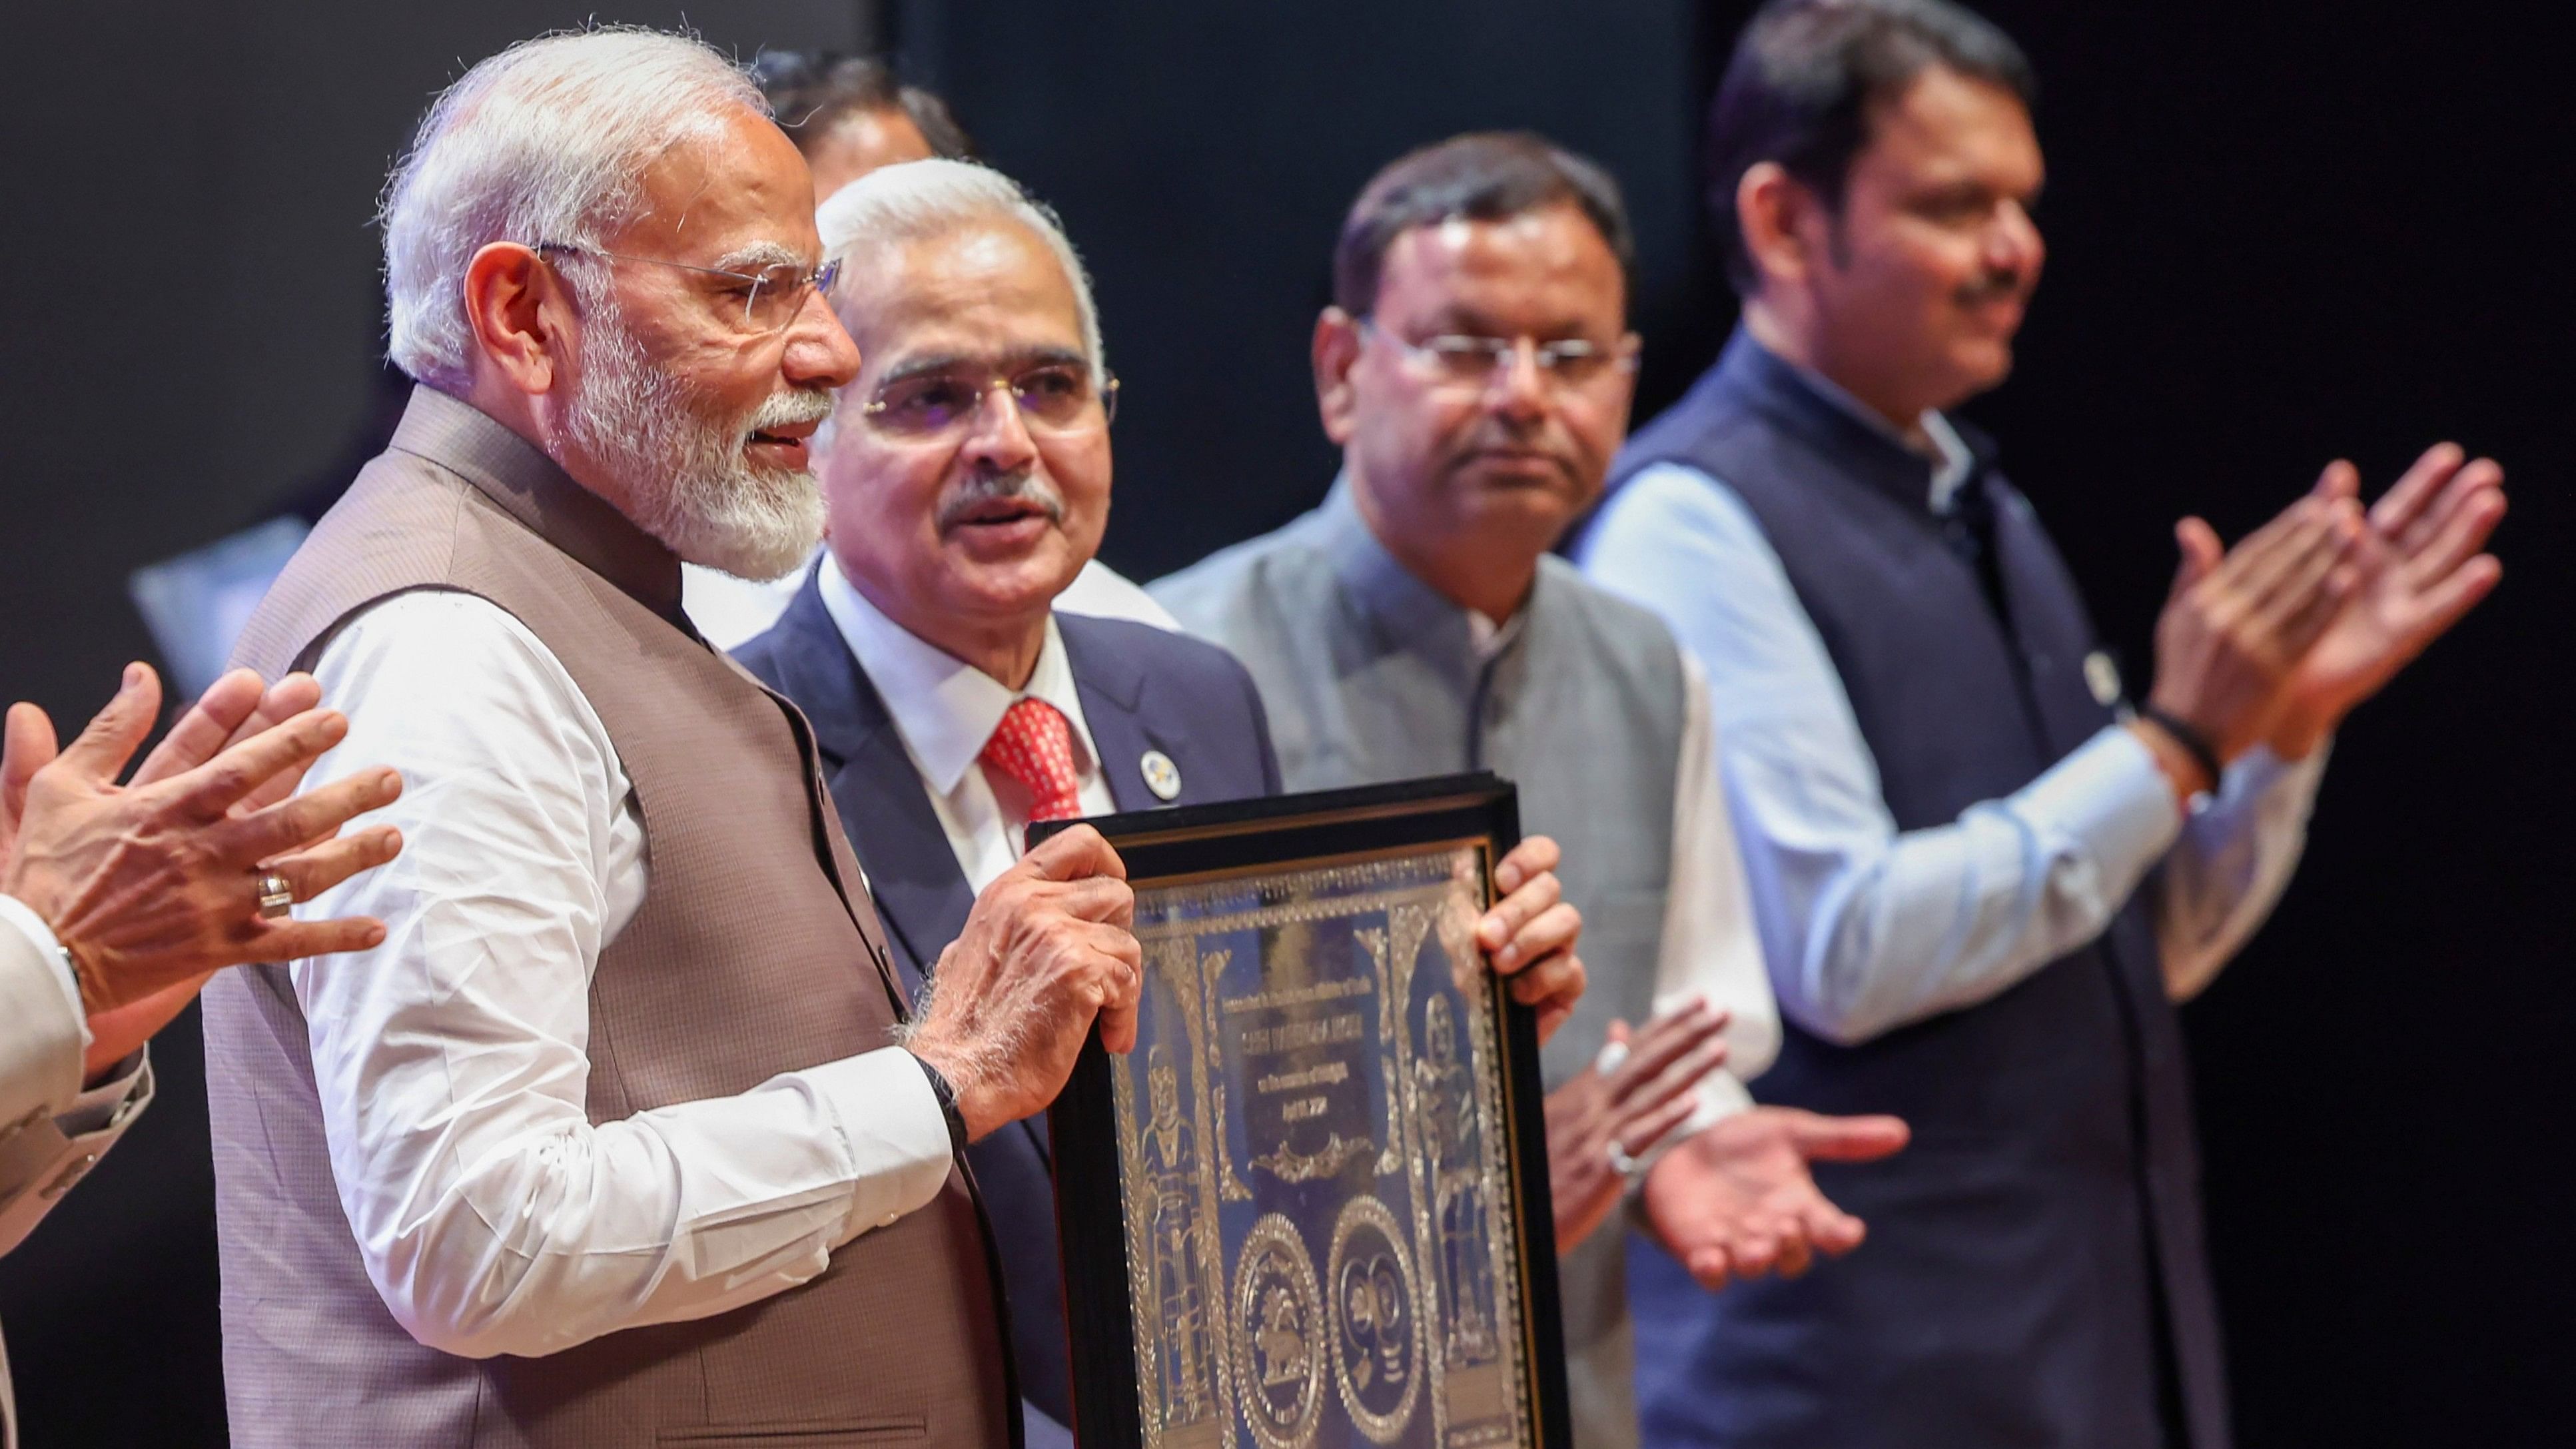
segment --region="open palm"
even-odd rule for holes
[[[1886,1157],[1906,1144],[1908,1129],[1895,1117],[1829,1117],[1798,1109],[1756,1106],[1724,1118],[1673,1148],[1647,1175],[1642,1206],[1659,1239],[1706,1289],[1776,1271],[1792,1277],[1805,1271],[1817,1253],[1840,1255],[1859,1245],[1865,1225],[1825,1198],[1807,1165],[1814,1160],[1857,1162]]]
[[[2276,755],[2302,759],[2359,703],[2370,697],[2492,590],[2502,574],[2497,559],[2480,551],[2505,513],[2502,469],[2489,459],[2467,460],[2459,447],[2435,444],[2370,511],[2370,525],[2360,545],[2363,583],[2288,680],[2269,739]],[[2319,491],[2350,496],[2358,491],[2358,477],[2347,462],[2328,467]]]

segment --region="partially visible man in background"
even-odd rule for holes
[[[751,68],[780,125],[804,155],[813,173],[817,201],[827,201],[852,181],[885,166],[932,158],[964,160],[975,157],[974,143],[940,97],[920,87],[899,82],[884,60],[823,52],[762,51]]]
[[[1562,844],[1565,898],[1582,913],[1590,991],[1544,1055],[1547,1085],[1560,1089],[1594,1066],[1617,1020],[1641,1023],[1678,1009],[1728,1012],[1729,1070],[1713,1074],[1677,1146],[1653,1156],[1643,1143],[1603,1142],[1602,1162],[1636,1178],[1644,1217],[1676,1257],[1711,1288],[1853,1249],[1863,1226],[1816,1191],[1807,1159],[1882,1157],[1904,1143],[1903,1123],[1753,1107],[1742,1083],[1770,1064],[1778,1034],[1717,764],[1709,695],[1698,669],[1653,616],[1590,585],[1548,550],[1594,498],[1625,429],[1638,339],[1627,329],[1629,226],[1614,182],[1596,166],[1529,135],[1466,135],[1398,159],[1367,183],[1344,222],[1334,260],[1334,298],[1312,333],[1313,373],[1324,429],[1343,452],[1343,472],[1319,510],[1153,585],[1184,626],[1233,650],[1260,683],[1288,786],[1314,790],[1486,767],[1518,783],[1522,822]],[[1620,1234],[1598,1233],[1561,1258],[1561,1293],[1576,1439],[1586,1449],[1638,1443]]]
[[[1949,411],[2002,381],[2044,254],[2030,211],[2043,182],[2027,62],[2007,36],[1947,0],[1778,0],[1744,32],[1709,116],[1710,203],[1744,307],[1742,327],[1692,394],[1634,438],[1579,556],[1590,578],[1657,611],[1707,665],[1722,711],[1728,776],[1753,827],[1747,846],[1767,957],[1788,1029],[1764,1096],[1826,1112],[1901,1112],[1922,1143],[1898,1163],[1833,1178],[1834,1192],[1877,1224],[1870,1252],[1807,1277],[1710,1297],[1644,1253],[1638,1271],[1646,1425],[1661,1443],[1899,1449],[1946,1444],[2042,1449],[2223,1449],[2228,1415],[2177,1003],[2203,988],[2267,915],[2297,863],[2329,736],[2342,717],[2493,587],[2498,568],[2478,551],[2504,509],[2495,465],[2436,447],[2362,521],[2349,464],[2231,552],[2196,518],[2180,525],[2184,564],[2156,631],[2153,687],[2133,714],[2064,562],[1984,440]]]
[[[115,1144],[153,1096],[144,1043],[188,1003],[213,971],[286,952],[314,954],[376,945],[385,929],[372,919],[295,922],[290,907],[394,856],[400,833],[382,826],[337,839],[349,818],[395,799],[401,782],[391,771],[361,772],[300,799],[287,800],[308,766],[346,734],[346,720],[315,708],[320,692],[309,675],[291,675],[266,692],[248,670],[222,677],[174,727],[123,788],[114,783],[157,719],[161,694],[152,668],[129,664],[121,691],[70,746],[59,749],[51,721],[33,704],[11,706],[0,751],[0,1255],[12,1251]],[[0,1441],[17,1443],[4,1353],[0,1353]]]

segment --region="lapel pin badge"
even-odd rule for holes
[[[2122,697],[2122,681],[2115,662],[2107,651],[2095,650],[2088,654],[2083,661],[2083,675],[2096,703],[2106,708],[2114,707]]]
[[[1158,750],[1147,750],[1139,760],[1139,769],[1146,785],[1159,800],[1169,802],[1176,798],[1181,788],[1181,778],[1177,765],[1168,755]]]

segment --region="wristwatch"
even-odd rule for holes
[[[921,1067],[937,1101],[950,1136],[953,1151],[962,1154],[969,1144],[968,1130],[953,1087],[941,1072],[928,1061],[915,1054],[915,1059]]]

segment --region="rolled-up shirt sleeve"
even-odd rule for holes
[[[403,829],[403,855],[307,904],[300,915],[375,915],[389,930],[377,949],[293,963],[339,1196],[370,1277],[397,1320],[422,1343],[464,1356],[545,1354],[630,1326],[711,1316],[818,1276],[835,1247],[931,1201],[952,1167],[946,1123],[917,1061],[894,1046],[780,1075],[738,1096],[683,1103],[593,1125],[586,1110],[590,978],[601,952],[642,903],[647,868],[640,819],[605,731],[558,660],[521,624],[485,601],[458,594],[410,594],[377,606],[333,639],[314,672],[351,729],[307,784],[387,763],[404,772],[405,797],[377,817]]]
[[[2015,794],[1977,804],[1946,825],[1900,833],[1884,802],[1876,769],[1832,660],[1757,522],[1728,488],[1696,469],[1661,464],[1640,472],[1615,496],[1577,548],[1588,577],[1660,614],[1708,671],[1728,784],[1735,793],[1762,947],[1783,1014],[1823,1038],[1848,1044],[1991,998],[2099,934],[2181,834],[2184,818],[2148,751],[2123,729],[2108,728]]]

